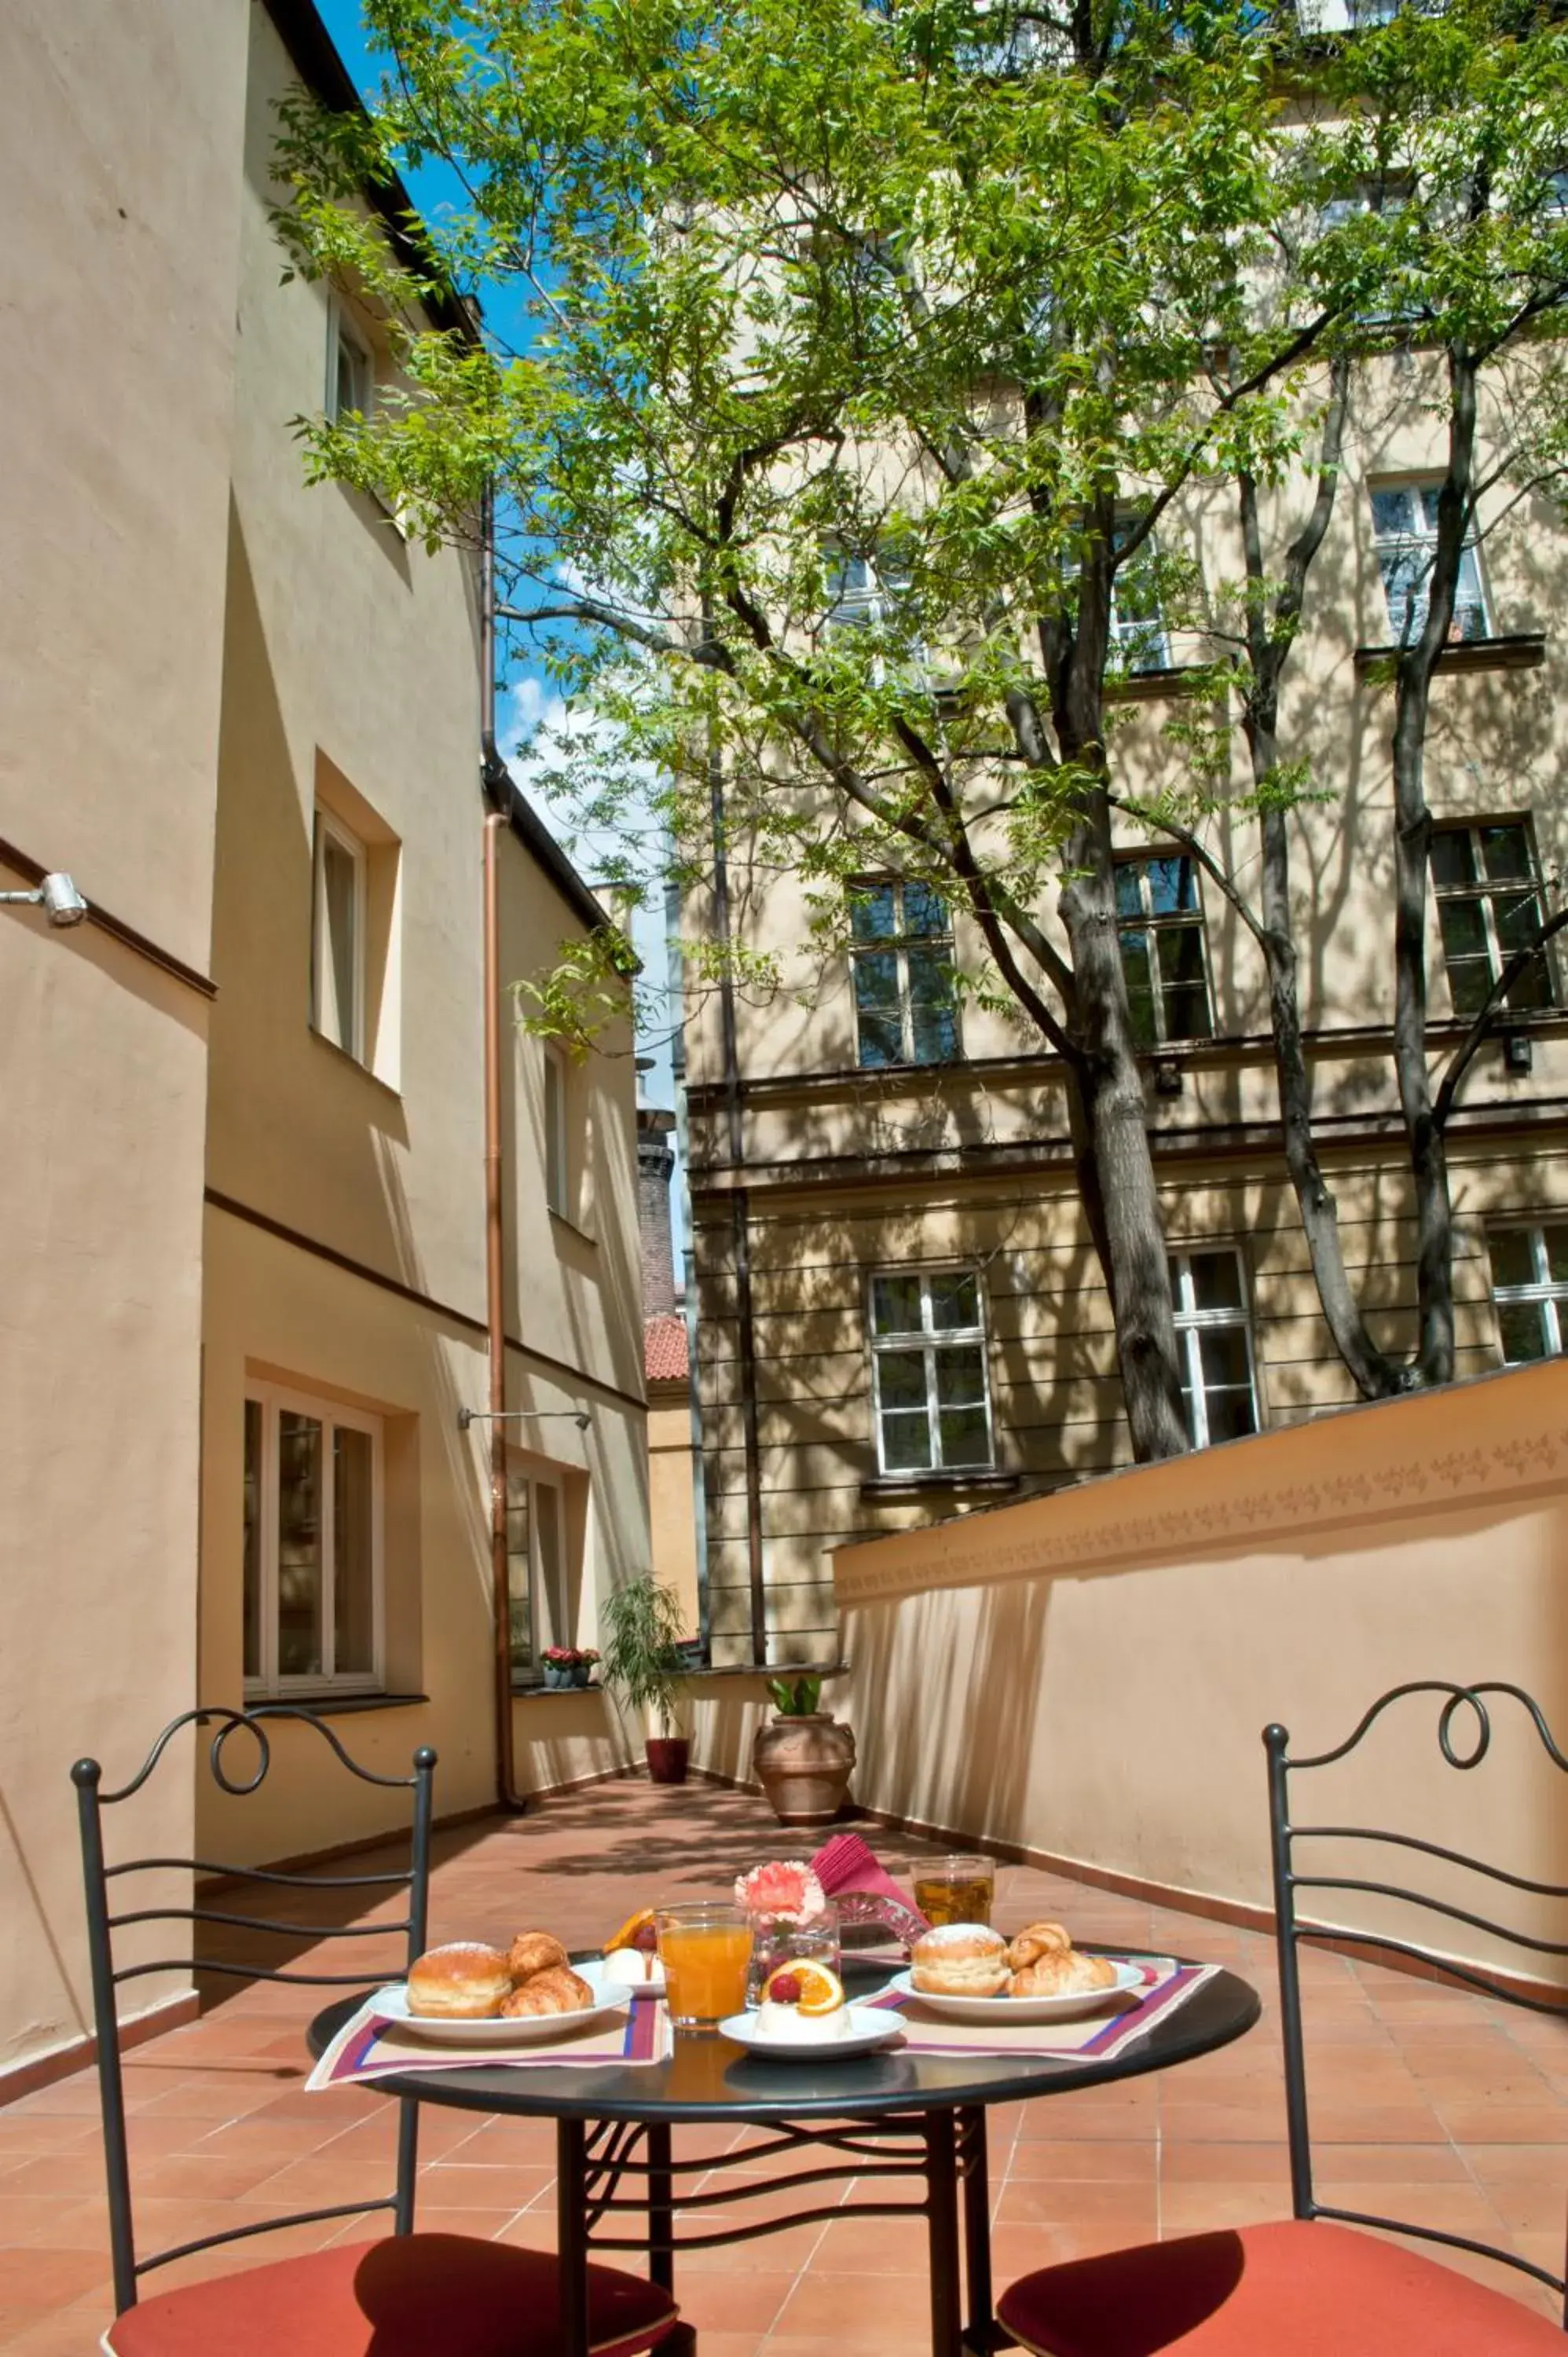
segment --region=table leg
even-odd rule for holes
[[[961,2357],[957,2176],[954,2119],[951,2111],[928,2113],[925,2123],[927,2198],[929,2264],[932,2357]]]
[[[564,2357],[589,2357],[585,2126],[580,2120],[562,2119],[557,2122],[557,2154],[558,2273],[560,2309],[560,2347]]]
[[[959,2113],[960,2159],[962,2170],[964,2248],[968,2291],[968,2320],[965,2337],[969,2349],[977,2353],[991,2350],[993,2326],[991,2262],[989,2237],[990,2212],[986,2116],[983,2107],[971,2107]]]
[[[673,2290],[671,2137],[667,2124],[650,2124],[646,2130],[648,2174],[647,2195],[649,2271],[650,2280],[667,2290]]]

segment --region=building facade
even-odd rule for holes
[[[123,1781],[163,1723],[195,1706],[285,1701],[322,1713],[370,1766],[402,1773],[417,1744],[435,1746],[439,1813],[495,1802],[486,1269],[481,612],[478,554],[414,547],[382,507],[337,485],[306,486],[291,421],[321,406],[372,404],[393,370],[383,325],[344,288],[290,281],[269,215],[276,99],[302,78],[337,105],[353,92],[308,0],[160,1],[128,32],[115,8],[11,11],[0,42],[16,307],[0,364],[23,466],[0,576],[8,725],[0,756],[0,888],[69,871],[89,908],[70,931],[30,905],[0,909],[7,1146],[0,1185],[7,1265],[0,1379],[8,1520],[0,1706],[6,1819],[0,2063],[14,2086],[79,2054],[88,2018],[70,1762],[89,1752]],[[538,1658],[548,1642],[592,1641],[597,1594],[648,1560],[649,1531],[630,1043],[573,1062],[518,1030],[507,991],[602,920],[597,903],[491,765],[498,836],[509,1558],[520,1775],[543,1773]],[[286,1726],[262,1799],[226,1803],[182,1748],[138,1803],[137,1850],[272,1859],[352,1842],[390,1822],[372,1790],[323,1776],[310,1730]],[[181,1988],[133,1983],[155,2018]]]
[[[953,988],[953,973],[982,970],[980,941],[935,891],[889,872],[866,874],[842,955],[814,952],[809,888],[776,873],[752,889],[740,838],[729,842],[729,902],[746,946],[777,953],[786,984],[771,1000],[705,991],[687,1006],[687,1067],[710,1606],[716,1659],[831,1659],[837,1641],[825,1553],[836,1544],[1074,1482],[1129,1458],[1111,1311],[1075,1184],[1062,1067],[1023,1022]],[[1402,638],[1430,550],[1444,444],[1427,357],[1408,351],[1368,364],[1307,619],[1286,671],[1281,747],[1307,760],[1320,795],[1292,820],[1302,989],[1317,1139],[1337,1200],[1349,1271],[1380,1348],[1406,1353],[1415,1343],[1414,1223],[1393,1064],[1391,688],[1377,659]],[[1168,1245],[1189,1433],[1197,1448],[1337,1409],[1357,1396],[1324,1320],[1283,1152],[1262,954],[1209,877],[1172,842],[1119,824],[1119,925]],[[1466,554],[1454,630],[1435,678],[1425,786],[1435,825],[1428,909],[1429,1055],[1435,1074],[1461,1044],[1509,954],[1559,902],[1564,837],[1560,511],[1500,487],[1483,503],[1479,544]],[[1568,1026],[1557,959],[1548,953],[1521,979],[1466,1079],[1449,1128],[1460,1375],[1562,1350],[1568,1270]],[[1177,759],[1165,727],[1216,649],[1197,630],[1167,628],[1155,596],[1121,583],[1111,709],[1122,791],[1149,802]],[[1240,539],[1218,499],[1198,489],[1162,522],[1161,540],[1209,583],[1241,577]],[[1257,857],[1240,811],[1215,819],[1206,838],[1222,867],[1250,889]],[[839,577],[827,623],[854,627],[878,584]],[[1299,480],[1279,493],[1286,515],[1310,496]],[[714,922],[707,901],[686,911],[695,931]]]

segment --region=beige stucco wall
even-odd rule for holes
[[[833,1574],[851,1676],[842,1709],[860,1738],[855,1796],[868,1806],[1208,1899],[1266,1906],[1270,1889],[1262,1727],[1282,1721],[1300,1755],[1333,1748],[1382,1690],[1410,1679],[1511,1680],[1536,1696],[1561,1739],[1568,1726],[1568,1364],[1551,1362],[1332,1417],[984,1514],[841,1550]],[[1345,1764],[1300,1782],[1296,1822],[1396,1825],[1543,1881],[1568,1881],[1562,1778],[1511,1705],[1497,1706],[1492,1756],[1474,1775],[1447,1770],[1435,1749],[1436,1704],[1422,1700]],[[1404,1878],[1550,1938],[1562,1939],[1535,1901],[1408,1874]],[[1485,1956],[1556,1979],[1563,1968],[1430,1918],[1425,1933],[1446,1954]],[[1325,1921],[1389,1928],[1375,1901],[1337,1896],[1316,1908]],[[1338,1871],[1378,1875],[1364,1846],[1335,1850]]]
[[[207,968],[238,223],[233,158],[241,133],[245,12],[197,0],[154,0],[132,13],[106,0],[20,0],[0,15],[0,198],[7,226],[0,296],[0,404],[11,455],[0,558],[0,835],[198,972]],[[91,924],[55,932],[33,909],[0,909],[0,1093],[7,1138],[0,1165],[0,1491],[5,1501],[0,1606],[0,2070],[73,2042],[89,2020],[70,1760],[96,1752],[116,1775],[138,1762],[153,1731],[195,1697],[201,1183],[209,1008],[203,996]],[[188,1755],[173,1756],[137,1807],[146,1848],[188,1852],[192,1817]],[[127,2011],[156,2006],[168,1990],[152,1979],[129,1984]],[[0,889],[30,881],[0,866]]]
[[[681,1601],[686,1634],[695,1637],[702,1626],[698,1587],[698,1551],[691,1408],[685,1383],[650,1385],[649,1435],[651,1564],[660,1582],[673,1588]]]

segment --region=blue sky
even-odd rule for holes
[[[542,673],[517,665],[503,684],[499,698],[499,732],[504,751],[511,754],[519,738],[542,724],[546,726],[562,707],[553,687]],[[356,83],[368,97],[375,94],[382,70],[365,42],[359,0],[316,0],[323,20]],[[436,214],[444,202],[460,200],[459,193],[438,166],[430,166],[404,176],[416,203],[430,215]],[[671,1106],[675,1101],[668,1039],[662,1035],[645,1043],[647,1051],[654,1057],[656,1068],[646,1076],[651,1101]],[[650,915],[633,928],[639,949],[650,974],[661,973],[665,960],[662,918]],[[487,313],[512,344],[522,341],[523,324],[501,290],[485,292]],[[679,1180],[676,1181],[677,1248],[680,1241]],[[549,819],[548,804],[542,804],[543,814]]]

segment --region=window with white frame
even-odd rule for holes
[[[1436,553],[1439,484],[1417,482],[1374,487],[1370,492],[1375,546],[1384,591],[1387,616],[1392,642],[1403,646],[1418,637],[1425,623],[1431,576]],[[1461,553],[1449,637],[1452,641],[1481,640],[1490,636],[1490,625],[1471,521]]]
[[[367,418],[373,413],[375,392],[375,367],[371,347],[340,298],[334,295],[329,305],[327,397],[326,405],[328,417],[335,422],[355,415]]]
[[[1482,823],[1467,822],[1434,827],[1431,839],[1430,862],[1445,968],[1455,1013],[1461,1016],[1479,1013],[1511,956],[1535,940],[1543,916],[1542,891],[1528,822],[1521,817]],[[1527,963],[1507,993],[1507,1006],[1515,1010],[1542,1009],[1555,1003],[1550,950]]]
[[[1500,1226],[1488,1230],[1487,1240],[1502,1359],[1506,1364],[1522,1363],[1563,1353],[1568,1333],[1568,1220],[1525,1225]]]
[[[1152,857],[1119,859],[1115,870],[1119,939],[1135,1040],[1150,1048],[1173,1040],[1208,1039],[1213,1030],[1202,909],[1195,862],[1185,855],[1164,855]]]
[[[993,1464],[992,1412],[980,1278],[974,1270],[948,1268],[874,1273],[870,1285],[874,1405],[879,1467],[883,1474],[987,1469]]]
[[[854,553],[832,545],[825,552],[828,597],[827,620],[832,629],[875,627],[890,620],[910,587],[908,565],[890,545],[882,545],[874,554]]]
[[[1168,669],[1171,652],[1159,595],[1156,546],[1151,533],[1112,575],[1111,596],[1111,651],[1127,672],[1136,674]],[[1138,519],[1130,515],[1117,522],[1112,544],[1119,556]]]
[[[364,848],[337,818],[318,805],[316,813],[314,858],[314,922],[311,1021],[317,1032],[358,1060],[366,1061],[366,856]]]
[[[890,879],[853,888],[851,954],[857,1032],[857,1060],[864,1069],[950,1061],[959,1054],[957,1004],[953,980],[953,944],[950,915],[943,899],[923,883]]]
[[[382,1428],[378,1417],[271,1385],[250,1385],[244,1404],[243,1546],[243,1673],[247,1692],[272,1695],[323,1690],[373,1690],[381,1684]]]
[[[547,1646],[573,1643],[567,1589],[564,1499],[560,1484],[523,1465],[509,1453],[507,1475],[507,1535],[510,1652],[513,1674],[525,1675],[540,1668]]]
[[[1259,1428],[1251,1325],[1240,1254],[1230,1248],[1173,1252],[1169,1262],[1184,1401],[1190,1439],[1197,1448],[1256,1432]]]
[[[569,1124],[570,1079],[564,1052],[552,1043],[545,1046],[543,1066],[543,1146],[545,1191],[548,1209],[566,1218],[572,1215],[571,1175],[572,1162]]]

